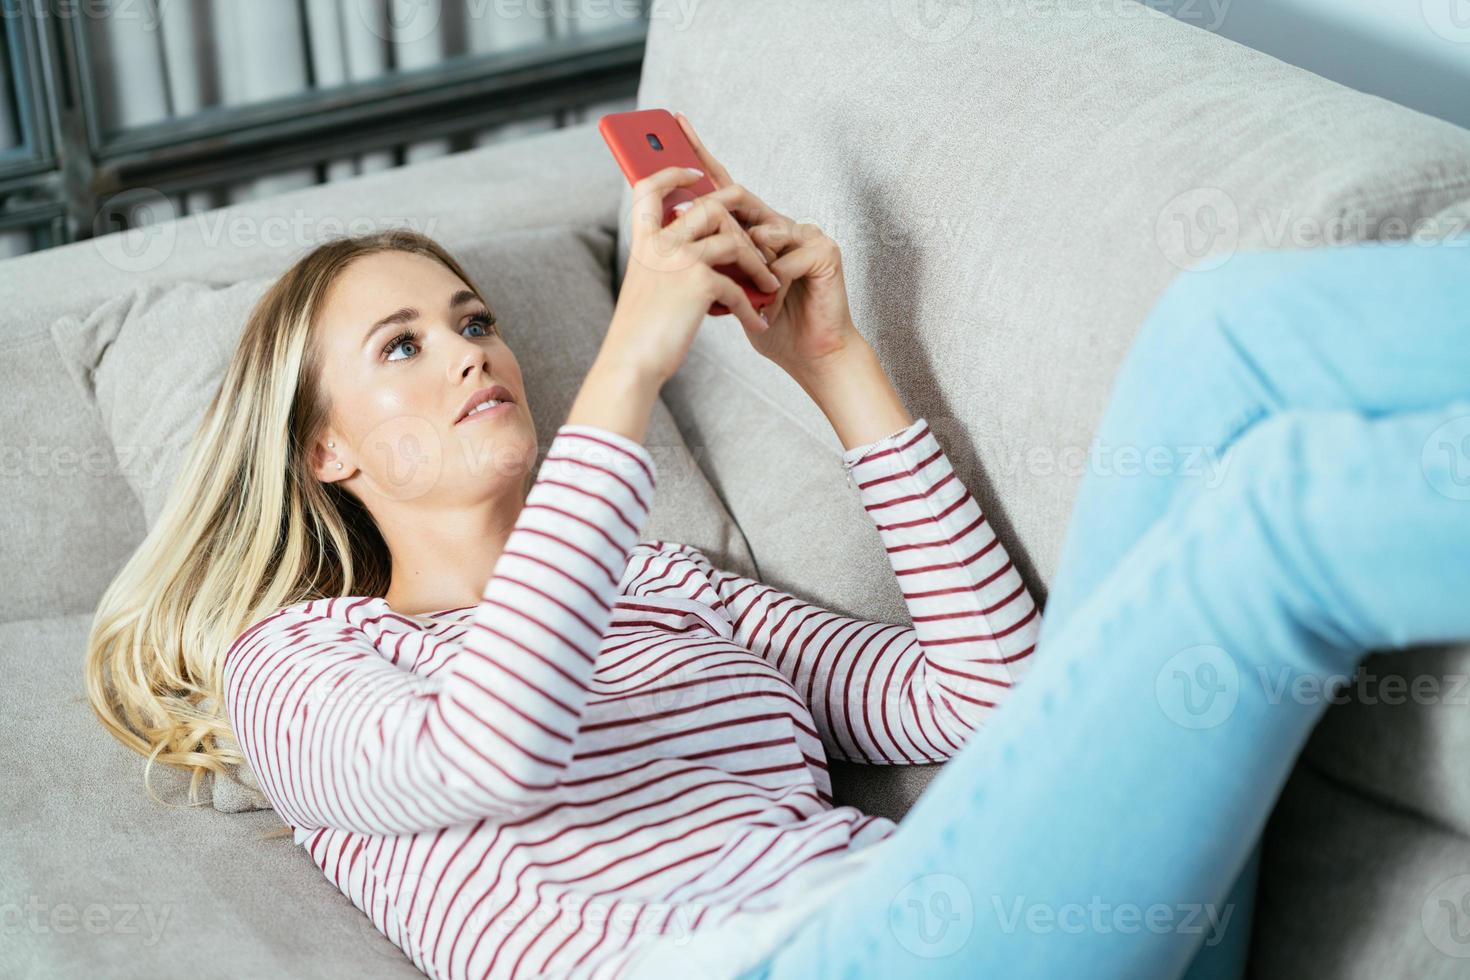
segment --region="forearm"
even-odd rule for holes
[[[604,348],[586,375],[566,419],[567,424],[593,425],[621,435],[641,444],[645,439],[647,426],[659,393],[659,383],[619,359],[615,352]]]
[[[823,412],[846,449],[873,442],[909,425],[913,422],[875,352],[867,342],[859,338],[820,367],[791,375]]]

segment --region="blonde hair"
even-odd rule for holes
[[[224,656],[243,630],[283,607],[314,598],[385,594],[390,582],[391,557],[372,517],[353,493],[314,477],[308,453],[328,424],[331,409],[321,382],[322,360],[312,329],[330,286],[354,258],[397,249],[437,259],[480,295],[467,273],[438,243],[416,231],[393,229],[366,235],[334,239],[317,246],[276,280],[253,307],[222,381],[201,422],[155,526],[103,594],[89,633],[85,670],[87,696],[100,722],[124,745],[145,757],[144,788],[158,802],[148,781],[154,761],[191,771],[187,807],[200,806],[199,789],[208,772],[215,780],[231,778],[228,768],[245,763],[228,723],[221,688]],[[284,823],[267,837],[290,835]]]

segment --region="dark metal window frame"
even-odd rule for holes
[[[136,187],[172,195],[413,142],[481,130],[506,123],[568,111],[592,102],[636,96],[647,29],[646,19],[619,28],[561,37],[503,52],[461,55],[432,66],[258,103],[221,107],[118,132],[107,132],[100,121],[86,26],[75,0],[2,0],[22,144],[0,154],[0,229],[33,228],[41,249],[127,226],[108,208],[108,199]]]
[[[45,39],[25,0],[0,0],[11,87],[20,139],[17,145],[0,151],[0,230],[24,229],[33,231],[41,248],[65,242],[65,204],[57,192],[60,182],[55,135],[56,131],[47,96],[50,86],[45,74]]]

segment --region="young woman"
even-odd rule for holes
[[[1037,607],[923,419],[912,420],[850,319],[837,246],[811,226],[796,226],[743,189],[700,147],[718,190],[660,229],[662,198],[692,176],[671,167],[636,186],[631,261],[603,347],[528,491],[537,446],[518,365],[486,302],[450,256],[420,236],[393,234],[326,244],[285,274],[256,308],[180,482],[193,499],[171,510],[104,599],[94,636],[88,690],[109,730],[151,758],[219,775],[247,761],[279,816],[325,874],[428,976],[891,975],[1170,975],[1201,941],[1198,933],[1105,930],[1042,933],[1013,902],[1216,902],[1231,883],[1319,706],[1268,704],[1245,670],[1259,663],[1312,674],[1343,670],[1365,649],[1470,633],[1451,596],[1464,593],[1465,506],[1435,489],[1444,469],[1403,470],[1402,447],[1469,412],[1464,353],[1440,352],[1441,385],[1385,386],[1384,418],[1366,418],[1358,385],[1327,406],[1336,349],[1321,354],[1322,392],[1271,387],[1243,361],[1235,332],[1198,317],[1194,293],[1174,291],[1130,360],[1101,437],[1233,441],[1225,483],[1192,490],[1181,480],[1109,481],[1088,477],[1056,585],[1064,613],[1037,654]],[[912,628],[848,618],[718,568],[686,544],[636,540],[656,487],[656,461],[640,443],[652,405],[714,300],[733,310],[754,347],[786,370],[821,406],[845,448],[843,461],[902,582]],[[901,825],[832,804],[827,758],[896,763],[951,760]],[[1233,712],[1210,727],[1190,726],[1169,678],[1238,665]],[[716,266],[730,261],[780,291],[769,327]],[[1210,330],[1222,361],[1190,382],[1182,354]],[[1369,512],[1377,523],[1340,542],[1331,532]],[[1165,413],[1143,391],[1180,389]]]
[[[913,764],[948,759],[1007,696],[1034,648],[1039,613],[1007,554],[922,420],[912,420],[850,317],[837,246],[812,226],[798,226],[712,168],[719,189],[661,229],[662,200],[696,174],[672,167],[637,185],[631,260],[603,346],[529,488],[538,445],[519,364],[488,302],[453,259],[425,237],[396,233],[326,243],[284,273],[253,311],[166,516],[101,604],[88,683],[99,715],[117,736],[153,759],[223,775],[244,760],[299,845],[388,938],[430,976],[614,975],[660,936],[681,941],[748,913],[773,929],[797,910],[809,882],[831,888],[895,828],[891,821],[832,804],[828,758]],[[913,628],[843,617],[722,569],[687,544],[637,540],[655,492],[657,463],[641,442],[655,400],[716,299],[735,311],[752,344],[800,382],[833,421],[859,494],[889,547],[915,620]],[[736,261],[780,296],[769,326],[717,266]]]

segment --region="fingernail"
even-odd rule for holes
[[[689,167],[690,168],[686,168],[690,173],[697,177],[701,177],[704,176],[704,172],[701,169]]]
[[[689,201],[684,201],[673,206],[672,211],[678,213],[682,213],[691,207],[693,202]]]
[[[769,325],[769,322],[766,313],[762,310],[758,311],[758,315],[762,321]]]

